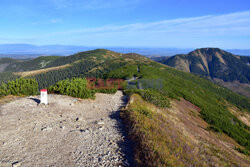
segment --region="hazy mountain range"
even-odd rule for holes
[[[149,56],[153,57],[158,56],[172,56],[178,54],[186,54],[195,49],[193,48],[188,48],[184,49],[178,48],[148,48],[150,47],[139,48],[133,47],[135,48],[125,47],[88,47],[84,46],[62,45],[45,45],[41,46],[26,44],[3,44],[1,45],[0,46],[0,57],[7,57],[24,59],[27,58],[32,58],[37,57],[43,55],[70,55],[79,52],[96,49],[101,48],[111,50],[116,52],[125,53],[137,53],[145,56]],[[247,56],[250,55],[250,50],[245,50],[236,49],[232,50],[226,50],[228,51],[235,54]]]

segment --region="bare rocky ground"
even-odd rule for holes
[[[49,106],[37,105],[39,102],[39,96],[22,98],[15,100],[9,103],[0,105],[0,166],[60,166],[128,166],[132,164],[131,158],[132,154],[130,144],[127,140],[119,116],[119,108],[124,105],[124,97],[120,91],[113,95],[103,94],[97,94],[95,100],[82,100],[66,96],[56,95],[49,95]]]

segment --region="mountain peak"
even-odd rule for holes
[[[195,73],[200,75],[204,75],[213,78],[211,79],[217,78],[221,79],[227,82],[230,81],[238,81],[242,83],[250,83],[249,78],[247,74],[249,73],[249,68],[246,62],[249,62],[250,58],[246,57],[237,56],[233,54],[223,50],[219,48],[201,48],[193,51],[186,55],[177,55],[170,58],[166,60],[160,61],[165,64],[176,68],[183,71]]]
[[[196,53],[200,53],[210,55],[218,53],[221,54],[228,53],[230,52],[227,52],[219,48],[199,48],[201,49],[197,49],[189,53],[189,54]]]

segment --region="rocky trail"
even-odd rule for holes
[[[122,122],[119,116],[119,108],[125,105],[126,98],[119,90],[115,95],[101,94],[96,94],[96,100],[83,100],[61,95],[49,95],[49,106],[37,105],[39,102],[39,96],[22,98],[15,100],[9,103],[0,105],[0,166],[59,166],[112,166],[132,166],[132,155],[131,146],[126,136]]]

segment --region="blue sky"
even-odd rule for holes
[[[250,0],[183,0],[83,0],[0,0],[0,44],[11,43],[26,43],[39,45],[60,44],[67,45],[100,46],[139,47],[166,47],[189,48],[212,47],[220,47],[224,49],[250,49]]]

